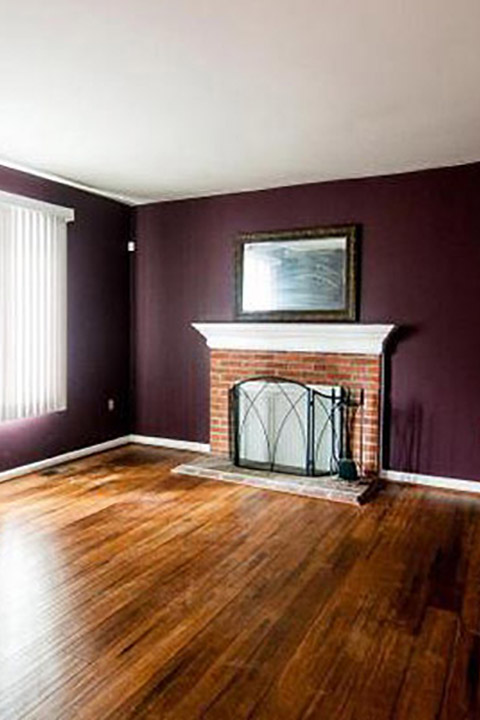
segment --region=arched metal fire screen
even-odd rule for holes
[[[358,441],[352,443],[354,422],[358,409],[363,409],[363,391],[353,398],[353,392],[338,386],[311,386],[292,380],[274,377],[264,376],[246,379],[236,384],[230,389],[230,426],[231,454],[234,464],[241,467],[313,476],[318,475],[337,474],[340,460],[355,455],[360,472],[362,463],[362,422],[359,423]]]

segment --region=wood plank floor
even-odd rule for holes
[[[332,503],[169,474],[170,468],[193,457],[189,453],[130,446],[57,468],[53,474],[33,475],[0,485],[0,720],[74,718],[101,720],[135,718],[177,719],[348,720],[479,720],[480,714],[480,500],[392,485],[371,504],[361,509]]]

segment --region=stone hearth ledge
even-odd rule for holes
[[[257,323],[251,322],[245,323],[192,323],[193,327],[206,339],[208,347],[212,349],[293,352],[311,352],[331,354],[379,355],[383,353],[385,342],[396,326],[392,324],[332,323]]]
[[[245,485],[261,489],[335,501],[359,506],[364,504],[373,497],[379,488],[381,482],[378,478],[367,481],[357,481],[351,482],[328,476],[310,477],[247,469],[234,466],[228,459],[222,456],[210,456],[198,458],[190,462],[176,467],[171,471],[175,474],[199,477],[206,480],[227,482]]]

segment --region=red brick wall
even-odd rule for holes
[[[222,350],[213,350],[211,354],[210,431],[211,452],[218,454],[226,454],[229,450],[228,390],[235,382],[252,376],[265,375],[283,377],[311,384],[339,385],[354,390],[365,389],[364,434],[364,468],[367,474],[373,474],[378,471],[379,461],[379,431],[381,372],[381,358],[377,356],[363,355],[307,353],[301,352],[265,352]],[[354,452],[356,443],[354,439]]]

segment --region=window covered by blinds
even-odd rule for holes
[[[66,292],[67,222],[73,219],[73,211],[0,193],[0,421],[33,417],[66,409],[67,401],[67,297]]]

